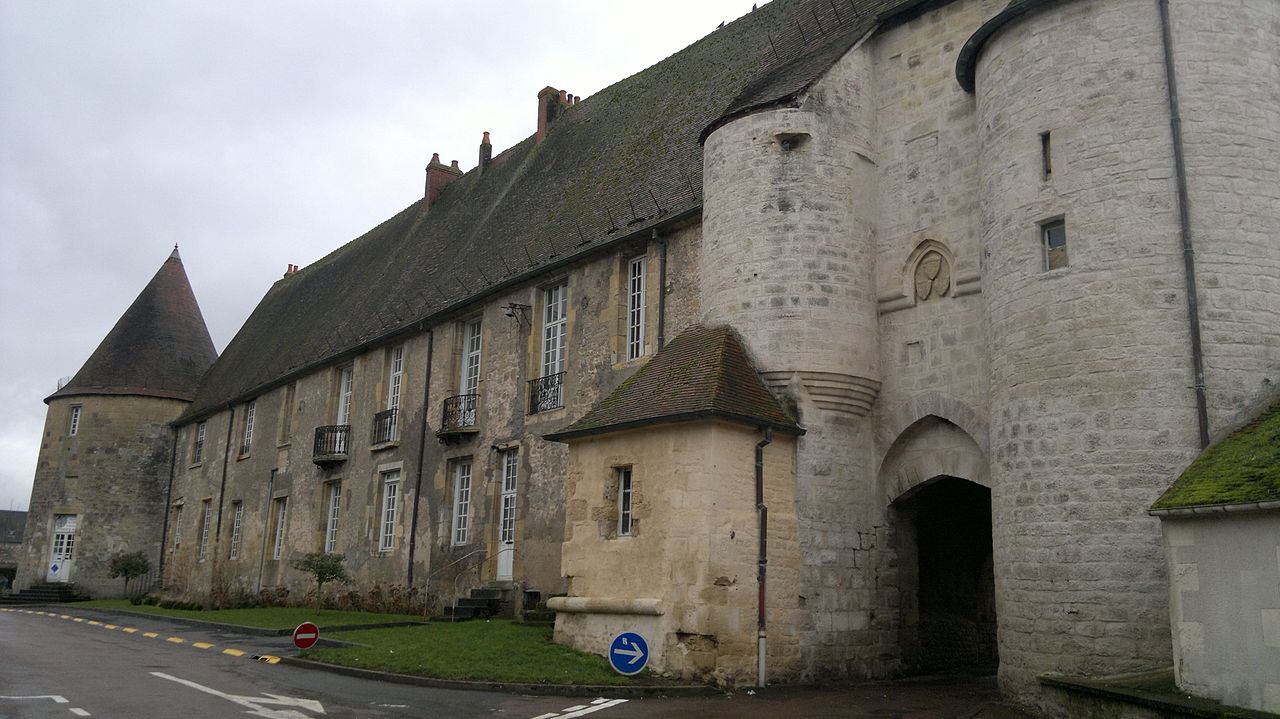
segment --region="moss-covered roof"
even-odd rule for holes
[[[1153,506],[1153,510],[1177,509],[1218,505],[1236,505],[1280,501],[1280,401],[1247,425],[1209,447],[1191,464]]]
[[[46,399],[91,395],[135,395],[187,400],[194,399],[201,378],[214,362],[217,354],[176,248],[71,380]]]
[[[756,426],[765,426],[792,434],[802,434],[801,430],[765,386],[736,333],[728,327],[710,328],[694,325],[683,332],[579,420],[562,430],[545,436],[549,440],[559,441],[657,423],[705,418],[721,418]]]
[[[294,376],[424,326],[507,285],[518,283],[631,236],[647,236],[651,228],[696,212],[702,205],[702,154],[699,134],[722,116],[785,100],[787,94],[812,83],[861,35],[875,14],[920,3],[914,0],[774,0],[661,62],[564,109],[540,144],[531,136],[498,156],[483,174],[476,168],[449,184],[428,211],[421,200],[315,263],[276,282],[211,369],[181,422],[194,420],[251,397]],[[532,91],[528,108],[532,117],[535,105]]]

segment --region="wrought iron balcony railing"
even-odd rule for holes
[[[388,443],[394,441],[398,438],[398,409],[393,408],[375,414],[373,420],[372,444],[376,445]]]
[[[317,426],[315,433],[313,456],[313,461],[339,461],[345,459],[349,451],[350,439],[350,425]]]
[[[478,394],[467,394],[450,397],[444,401],[441,428],[441,433],[464,431],[474,429],[477,423]]]
[[[563,393],[564,371],[556,374],[543,377],[529,381],[530,395],[530,414],[557,409],[563,407]]]

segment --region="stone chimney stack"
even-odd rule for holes
[[[538,93],[538,114],[536,142],[541,143],[545,138],[551,123],[559,116],[563,109],[570,105],[569,96],[566,91],[547,86]]]
[[[426,168],[425,196],[427,210],[433,205],[444,187],[455,179],[463,175],[463,171],[459,168],[456,159],[451,166],[441,163],[438,153],[433,153],[432,158]]]
[[[492,146],[490,140],[490,133],[485,130],[479,149],[479,168],[482,173],[486,171],[492,160]]]

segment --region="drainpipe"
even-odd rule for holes
[[[265,559],[265,555],[268,539],[267,535],[270,524],[272,497],[274,489],[274,481],[277,473],[277,469],[273,468],[270,473],[263,513],[262,536],[258,571],[258,575],[255,594],[260,594],[262,590],[262,582]]]
[[[1189,214],[1189,204],[1181,127],[1180,110],[1177,90],[1168,0],[1157,0],[1160,18],[1170,117],[1179,213],[1181,241],[1183,254],[1188,316],[1197,408],[1200,444],[1201,449],[1207,448],[1210,441],[1202,345],[1198,307],[1198,298]]]
[[[429,395],[432,365],[433,347],[433,330],[427,330],[427,342],[428,342],[422,406],[423,417],[415,484],[414,501],[409,542],[406,586],[412,587],[414,576],[414,561],[416,549],[416,537],[425,452],[427,441],[428,418],[429,412]]]
[[[771,429],[766,426],[763,430],[763,439],[755,446],[755,476],[756,504],[759,520],[758,589],[758,641],[757,686],[763,688],[766,683],[766,583],[767,561],[767,507],[764,501],[764,480],[763,465],[764,447],[771,443]]]
[[[159,555],[157,566],[157,575],[163,588],[164,581],[165,549],[167,545],[167,534],[169,511],[171,504],[171,495],[176,469],[176,457],[178,450],[178,432],[177,427],[171,426],[173,441],[171,455],[171,463],[167,488],[164,497],[164,520],[162,524],[162,531]],[[152,589],[148,586],[147,591]]]
[[[664,238],[660,238],[657,229],[653,228],[651,238],[659,243],[659,265],[660,283],[658,303],[657,350],[662,351],[665,341],[665,300],[666,288],[668,241]]]

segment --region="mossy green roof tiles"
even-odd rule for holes
[[[1248,425],[1208,448],[1193,462],[1153,506],[1153,511],[1197,507],[1251,504],[1266,502],[1280,502],[1280,402],[1277,402]]]
[[[578,421],[558,432],[546,435],[546,439],[558,441],[657,423],[707,418],[721,418],[756,426],[764,426],[791,434],[802,434],[801,430],[765,386],[736,334],[728,327],[695,326],[688,328]]]
[[[495,157],[486,171],[472,170],[445,187],[429,210],[421,200],[315,263],[276,282],[214,365],[180,423],[196,420],[282,384],[296,376],[421,329],[505,287],[522,283],[630,237],[645,237],[662,224],[697,214],[702,204],[702,131],[742,102],[761,107],[813,82],[855,41],[873,13],[918,4],[919,0],[844,0],[833,7],[829,0],[774,0],[659,63],[563,109],[540,144],[531,136]],[[530,120],[535,116],[535,88],[528,93]]]

